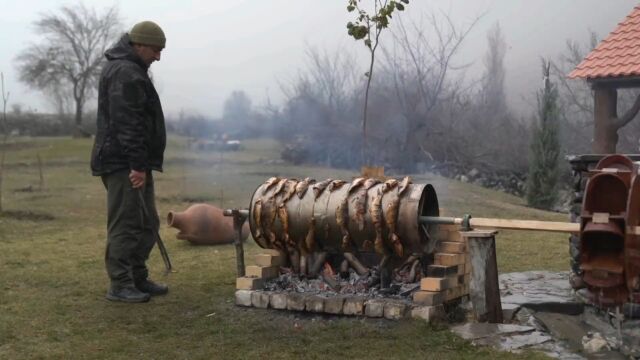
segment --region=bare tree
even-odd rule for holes
[[[399,151],[403,154],[401,167],[405,170],[412,170],[419,154],[433,155],[419,144],[424,141],[429,142],[441,138],[444,133],[445,125],[437,113],[463,89],[462,82],[456,83],[451,79],[450,72],[454,68],[452,60],[463,41],[475,25],[479,18],[462,28],[455,25],[448,14],[437,14],[431,13],[424,16],[420,22],[413,22],[408,25],[399,20],[397,31],[393,32],[395,48],[385,52],[384,71],[390,79],[391,90],[401,109],[403,125],[403,137]]]
[[[338,167],[350,167],[360,164],[361,160],[358,156],[361,148],[361,137],[358,137],[359,126],[358,119],[361,82],[355,71],[355,62],[350,52],[339,49],[331,53],[312,48],[306,50],[307,64],[289,83],[281,84],[281,89],[285,97],[285,106],[279,114],[280,120],[279,130],[276,134],[283,141],[294,146],[295,152],[308,154],[308,156],[299,156],[301,161],[310,161]]]
[[[95,91],[102,64],[104,60],[103,53],[121,31],[122,27],[117,7],[108,8],[100,14],[95,9],[86,7],[81,3],[73,7],[65,6],[61,7],[58,13],[45,13],[34,23],[36,30],[43,38],[42,43],[30,45],[17,58],[20,80],[32,87],[54,96],[60,96],[60,92],[70,91],[74,100],[76,130],[74,135],[78,136],[83,133],[81,126],[84,107]]]

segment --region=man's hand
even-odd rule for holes
[[[144,171],[140,172],[142,171],[131,170],[129,176],[133,188],[139,188],[143,186],[144,186],[146,179],[146,172]]]

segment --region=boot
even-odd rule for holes
[[[152,296],[163,295],[168,294],[168,286],[164,284],[159,284],[154,282],[149,279],[144,279],[146,280],[136,281],[135,285],[137,289]]]
[[[116,301],[130,303],[138,303],[145,302],[149,301],[150,297],[149,293],[142,292],[136,288],[132,286],[122,287],[110,288],[106,295],[106,299],[112,301]]]

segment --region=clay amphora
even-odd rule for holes
[[[182,212],[178,212],[170,211],[167,216],[167,221],[169,226],[174,227],[180,230],[176,237],[182,240],[186,240],[193,244],[206,245],[228,244],[233,242],[235,235],[233,227],[233,218],[224,216],[221,209],[211,205],[205,204],[194,204],[186,210]],[[243,225],[242,238],[243,242],[247,237],[249,232],[248,222]]]

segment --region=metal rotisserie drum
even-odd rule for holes
[[[411,184],[407,177],[403,181],[391,180],[385,182],[360,178],[348,182],[330,179],[315,183],[311,180],[280,179],[272,178],[257,188],[251,199],[249,218],[251,232],[258,245],[264,248],[274,248],[284,251],[298,250],[302,253],[325,252],[330,253],[377,253],[382,256],[386,254],[398,259],[404,259],[411,255],[421,256],[433,252],[434,244],[430,239],[428,226],[420,223],[419,216],[439,216],[437,193],[430,184]]]

